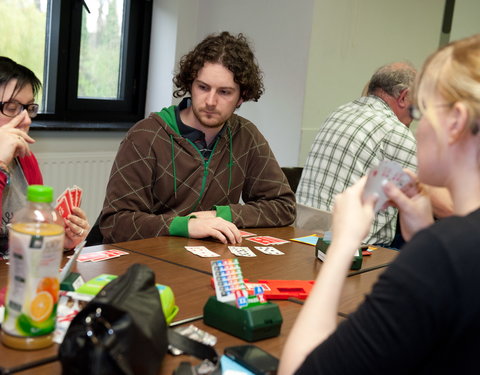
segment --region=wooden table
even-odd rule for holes
[[[116,248],[126,250],[129,255],[100,262],[77,263],[74,270],[82,274],[86,281],[102,273],[123,274],[132,263],[142,263],[147,265],[155,272],[156,282],[170,286],[173,291],[180,310],[173,323],[201,316],[205,302],[214,292],[210,284],[211,274],[210,261],[217,258],[201,258],[186,251],[183,246],[205,246],[211,250],[220,254],[221,259],[234,257],[225,245],[218,242],[175,237],[161,237],[157,238],[86,248],[85,252]],[[315,258],[314,246],[292,242],[274,246],[286,254],[281,256],[265,255],[253,250],[259,256],[251,258],[239,258],[245,277],[253,281],[261,279],[314,280],[323,263]],[[344,316],[356,309],[384,269],[397,255],[396,251],[385,249],[377,249],[370,257],[364,257],[361,271],[352,271],[347,279],[341,300],[339,312]],[[281,351],[289,332],[302,305],[288,301],[277,301],[282,314],[283,322],[280,336],[254,343],[279,358]],[[54,356],[57,352],[58,346],[36,351],[27,352],[9,349],[0,344],[0,367],[10,368],[17,365]],[[211,333],[218,338],[216,349],[219,354],[223,353],[224,347],[246,343],[244,341],[205,325],[202,320],[195,320],[194,325]],[[283,228],[259,228],[249,231],[262,235],[269,235],[287,240],[311,234],[293,227]],[[160,374],[171,374],[181,361],[199,362],[190,356],[174,357],[167,354],[162,364]],[[57,361],[18,373],[20,374],[61,374],[61,365]],[[0,287],[7,284],[7,267],[4,261],[0,261]],[[257,245],[245,239],[242,245],[252,248]]]
[[[128,255],[106,261],[78,263],[74,271],[79,272],[86,281],[103,273],[120,275],[125,272],[129,266],[135,263],[147,264],[155,273],[157,283],[171,286],[175,296],[176,304],[181,308],[172,322],[177,322],[189,318],[201,316],[205,302],[214,292],[210,285],[210,276],[158,260],[136,253],[132,253]],[[0,344],[0,367],[9,368],[56,355],[59,346],[55,344],[51,348],[33,351],[22,351],[10,349]],[[8,270],[6,263],[3,259],[0,263],[0,286],[6,286]],[[51,374],[60,373],[58,362],[39,367],[44,374]],[[110,245],[103,245],[84,249],[84,253],[115,248]],[[32,373],[33,369],[29,369],[28,374]],[[45,369],[51,366],[52,370]],[[54,370],[57,366],[59,371]],[[64,258],[64,263],[68,260]]]
[[[254,250],[254,246],[262,246],[251,241],[246,237],[240,246],[246,246],[253,250],[257,255],[256,257],[240,257],[240,263],[245,277],[252,281],[265,279],[314,280],[323,262],[315,258],[315,246],[292,241],[279,245],[273,246],[286,254],[279,256],[266,255]],[[163,260],[209,274],[211,274],[211,260],[230,258],[234,257],[228,249],[228,246],[216,241],[190,239],[179,237],[158,237],[143,240],[124,242],[115,244],[118,248],[150,256],[155,259]],[[387,265],[397,256],[398,252],[394,250],[379,248],[370,256],[364,257],[361,271],[373,269]],[[282,227],[280,228],[256,228],[252,231],[259,235],[268,235],[287,240],[311,234],[312,233],[293,227]],[[183,246],[204,246],[221,256],[217,258],[203,258],[196,256],[185,250]],[[351,271],[351,274],[355,274],[359,271]]]
[[[263,279],[284,280],[314,280],[318,273],[323,263],[315,257],[315,246],[292,241],[284,244],[273,246],[286,254],[279,256],[266,255],[252,249],[259,244],[257,244],[245,238],[241,246],[247,246],[256,253],[257,257],[239,257],[244,277],[253,282]],[[148,239],[114,244],[122,249],[150,256],[155,259],[162,260],[210,275],[211,275],[211,267],[210,262],[215,259],[224,259],[233,257],[227,245],[214,241],[192,239],[177,237],[160,237]],[[378,248],[369,256],[363,257],[362,268],[357,271],[351,271],[345,283],[338,312],[343,315],[353,312],[362,301],[386,266],[398,255],[398,251],[384,248]],[[250,231],[261,235],[268,235],[287,240],[308,235],[312,233],[293,227],[283,227],[281,228],[256,228]],[[221,255],[217,258],[204,258],[193,255],[184,249],[184,246],[204,246]]]

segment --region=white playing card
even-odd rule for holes
[[[228,248],[231,252],[232,254],[236,256],[250,257],[254,257],[257,255],[247,247],[233,246],[228,246]]]
[[[388,200],[383,190],[384,184],[390,181],[400,188],[404,187],[410,180],[410,176],[404,172],[402,168],[398,163],[384,159],[378,166],[373,168],[369,171],[366,184],[363,193],[363,199],[365,199],[373,194],[377,194],[378,198],[374,210],[377,213]]]
[[[255,246],[254,248],[263,253],[269,255],[283,255],[285,254],[281,251],[273,247],[269,246],[264,247],[262,246]]]
[[[185,249],[193,254],[194,254],[201,257],[216,257],[220,256],[220,255],[210,250],[204,246],[185,246]]]

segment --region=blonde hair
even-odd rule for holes
[[[462,102],[467,109],[469,118],[469,129],[474,135],[479,131],[480,123],[480,33],[470,37],[450,43],[433,54],[427,59],[418,77],[418,81],[416,93],[416,100],[421,111],[431,117],[434,112],[430,110],[436,105],[433,101],[436,93],[444,99],[447,104],[452,105],[457,102]]]

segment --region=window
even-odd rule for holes
[[[144,117],[152,7],[152,2],[147,0],[1,0],[0,12],[9,17],[3,17],[0,26],[0,42],[2,53],[33,70],[43,83],[43,89],[36,101],[41,105],[40,113],[31,127],[64,128],[125,128]]]

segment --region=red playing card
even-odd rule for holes
[[[128,255],[129,253],[125,251],[113,249],[108,250],[104,251],[108,254],[119,255],[119,256],[124,255]]]
[[[89,262],[87,261],[95,262],[114,258],[119,257],[123,255],[127,255],[129,253],[122,251],[113,249],[111,250],[105,250],[97,251],[89,253],[80,254],[77,260],[79,262]]]
[[[63,198],[65,198],[67,202],[69,209],[70,212],[71,210],[71,208],[74,207],[72,199],[72,196],[69,188],[66,188],[62,194],[56,199],[57,203],[60,203]]]
[[[78,207],[78,191],[75,187],[68,189],[70,190],[70,194],[72,199],[72,206],[74,207]]]
[[[108,254],[104,254],[104,256],[100,258],[98,258],[92,259],[92,262],[97,262],[110,259],[116,258],[122,256],[120,255],[114,254],[110,254],[106,253]]]
[[[254,233],[249,232],[241,230],[239,230],[241,236],[244,237],[252,236],[256,236],[256,234]]]
[[[77,262],[87,262],[99,259],[104,259],[105,256],[104,251],[96,251],[98,252],[87,253],[79,255],[77,259]]]
[[[272,245],[276,244],[277,245],[282,244],[290,242],[289,241],[269,236],[258,236],[254,237],[249,237],[245,239],[247,240],[264,245]]]
[[[76,185],[75,184],[73,188],[76,190],[76,206],[79,207],[80,207],[82,201],[83,189]]]
[[[61,198],[61,199],[57,204],[55,208],[55,209],[59,214],[62,218],[66,219],[71,213],[71,211],[67,201],[67,199],[65,196]]]

